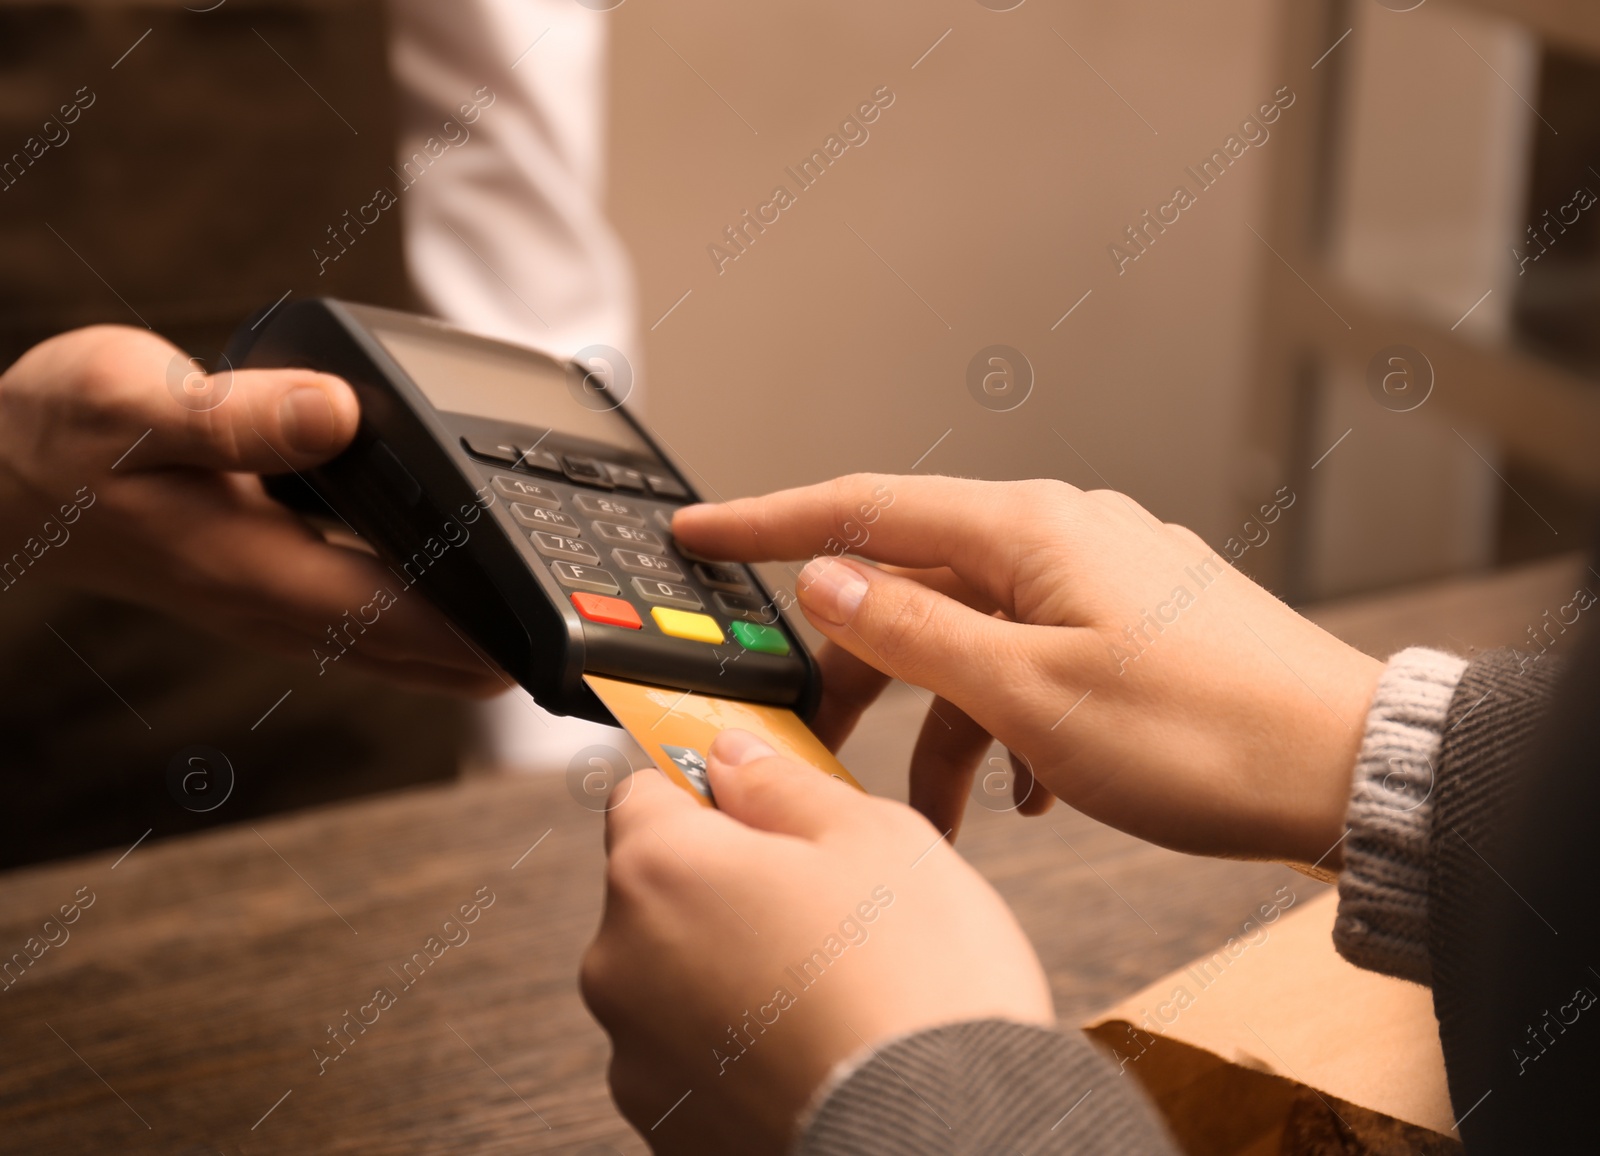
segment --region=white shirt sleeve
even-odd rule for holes
[[[567,355],[591,344],[608,344],[635,356],[633,284],[626,255],[604,214],[606,15],[567,0],[391,0],[390,64],[399,94],[401,148],[397,160],[405,253],[412,279],[427,307],[446,319],[485,334]],[[477,112],[470,124],[460,106],[477,101]]]
[[[400,151],[395,167],[407,265],[422,302],[437,315],[474,331],[568,356],[593,343],[620,348],[638,370],[632,274],[624,251],[604,214],[606,16],[571,0],[391,0],[390,66],[399,95]],[[520,689],[482,704],[477,757],[497,766],[558,771],[585,742],[617,748],[637,767],[649,761],[622,731],[546,714]]]

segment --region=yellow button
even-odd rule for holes
[[[713,644],[724,643],[724,636],[716,621],[707,615],[662,607],[656,607],[651,610],[652,617],[662,632],[670,636]]]

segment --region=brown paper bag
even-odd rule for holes
[[[1188,1156],[1301,1156],[1459,1152],[1431,993],[1425,988],[1356,968],[1337,955],[1331,937],[1338,896],[1330,892],[1279,916],[1277,907],[1263,908],[1263,919],[1247,923],[1248,933],[1154,984],[1084,1025],[1089,1034],[1112,1052],[1124,1075],[1138,1079],[1165,1116],[1171,1133]]]

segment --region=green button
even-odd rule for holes
[[[731,633],[743,647],[749,650],[777,655],[786,655],[790,653],[789,642],[781,631],[773,627],[761,624],[735,620],[730,625]]]

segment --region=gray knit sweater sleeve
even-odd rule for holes
[[[916,1033],[878,1045],[871,1055],[824,1088],[791,1156],[1050,1156],[1069,1153],[1080,1156],[1176,1156],[1176,1151],[1132,1078],[1123,1075],[1079,1033],[1057,1031],[1000,1020],[964,1022]]]
[[[1339,882],[1340,904],[1333,937],[1338,951],[1355,965],[1428,985],[1436,983],[1441,957],[1451,968],[1460,962],[1440,955],[1434,931],[1442,918],[1465,921],[1479,900],[1470,881],[1479,866],[1464,838],[1485,839],[1478,827],[1489,822],[1514,791],[1517,760],[1526,752],[1551,696],[1557,675],[1557,663],[1532,660],[1514,650],[1487,651],[1468,662],[1442,652],[1415,648],[1396,654],[1385,670],[1369,711],[1347,816],[1345,866]]]
[[[1352,782],[1334,941],[1339,952],[1355,965],[1427,985],[1431,977],[1427,932],[1429,880],[1428,857],[1442,737],[1451,702],[1468,664],[1465,660],[1437,650],[1410,648],[1394,656],[1382,674],[1367,715],[1365,731]]]

